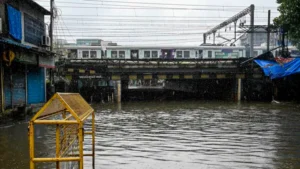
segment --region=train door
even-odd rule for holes
[[[161,52],[162,53],[161,58],[164,59],[174,59],[174,54],[175,50],[171,49],[162,49]]]
[[[130,59],[130,50],[126,50],[125,59]]]
[[[190,50],[190,57],[191,59],[195,59],[197,57],[196,54],[197,51],[195,50]]]
[[[203,50],[198,50],[198,57],[199,59],[203,59]]]
[[[111,57],[111,50],[106,50],[106,58],[110,59]]]
[[[139,59],[139,51],[137,50],[132,50],[131,49],[130,54],[131,59]]]

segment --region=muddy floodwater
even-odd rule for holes
[[[96,111],[96,168],[107,169],[192,169],[197,168],[206,169],[256,169],[260,168],[285,169],[300,168],[300,105],[289,103],[274,104],[270,103],[250,103],[190,101],[170,101],[168,102],[136,102],[119,104],[93,105]],[[2,126],[0,130],[0,169],[29,169],[27,128],[28,124],[24,121],[9,125]],[[50,155],[54,147],[49,145],[55,141],[50,128],[37,126],[36,133],[37,154]],[[85,169],[91,168],[91,159],[85,158]],[[38,168],[53,168],[49,164]],[[84,150],[89,151],[92,147],[87,145]],[[84,140],[88,143],[92,140],[88,137]]]

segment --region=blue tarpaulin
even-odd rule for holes
[[[9,30],[9,34],[14,38],[17,40],[22,40],[22,33],[21,16],[21,12],[9,5],[7,5],[8,20]]]
[[[287,63],[281,64],[275,61],[261,60],[258,59],[254,60],[259,66],[263,69],[265,76],[269,76],[271,79],[282,78],[293,74],[300,73],[300,58],[296,58],[291,61]]]

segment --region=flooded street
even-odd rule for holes
[[[164,169],[171,168],[175,169],[196,168],[228,168],[232,169],[269,168],[300,168],[300,105],[290,104],[252,103],[216,102],[192,101],[169,102],[140,102],[109,105],[93,105],[96,111],[96,168],[107,169]],[[29,168],[27,128],[27,123],[12,125],[0,129],[0,169],[25,169]],[[49,128],[40,127],[36,130],[37,134],[36,139],[38,154],[48,155],[52,148],[48,143],[54,142],[53,135],[49,135]],[[91,168],[91,159],[85,158],[85,168]],[[86,137],[85,141],[90,143],[90,138]],[[86,146],[85,150],[90,150],[91,146]]]

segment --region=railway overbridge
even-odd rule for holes
[[[176,59],[171,60],[155,59],[139,59],[135,60],[115,59],[68,59],[57,61],[57,76],[65,77],[67,79],[73,84],[73,88],[67,90],[71,92],[78,92],[78,90],[72,91],[76,88],[84,88],[84,86],[93,86],[96,91],[99,86],[103,88],[108,88],[115,91],[113,96],[110,95],[110,99],[114,97],[121,99],[121,90],[134,90],[137,88],[130,88],[130,86],[140,86],[139,89],[144,85],[146,90],[148,86],[163,86],[161,90],[169,90],[194,93],[213,93],[217,91],[217,88],[222,89],[232,98],[236,100],[241,100],[243,96],[243,83],[248,79],[264,79],[261,70],[250,62],[244,65],[240,64],[247,59],[243,58],[240,58],[238,59]],[[107,89],[106,93],[112,92]]]

